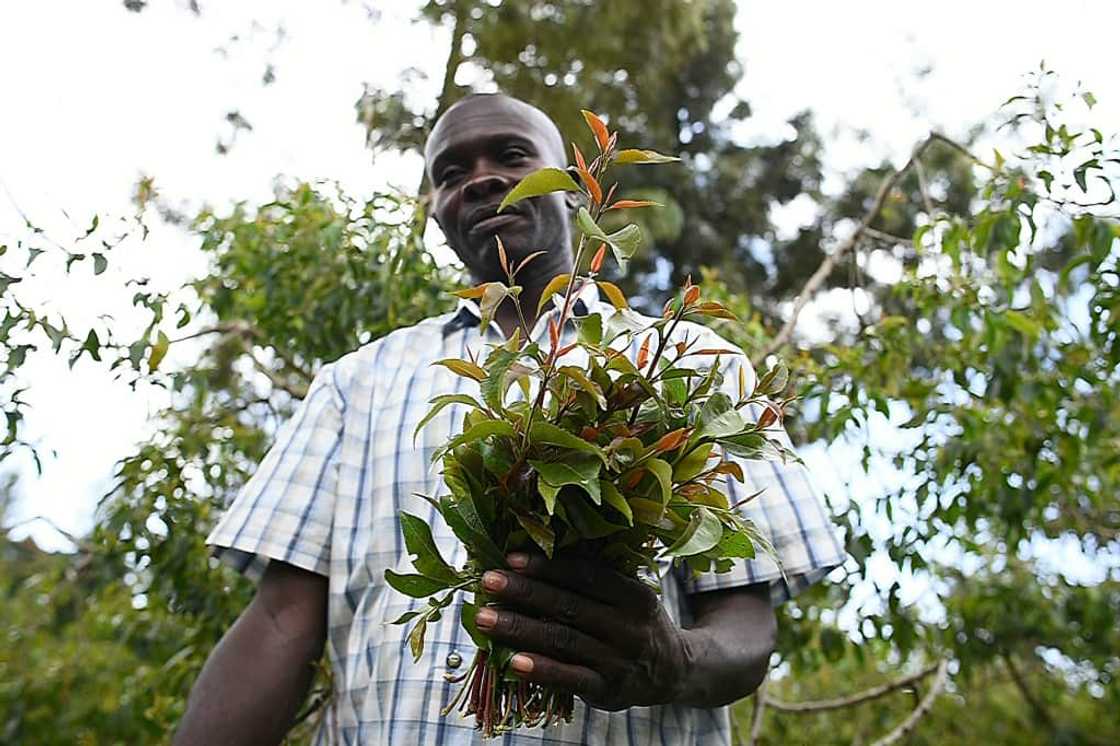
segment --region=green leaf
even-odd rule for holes
[[[560,496],[567,517],[570,524],[580,536],[586,539],[595,539],[604,537],[625,529],[626,527],[608,522],[600,512],[587,503],[582,496],[566,493]]]
[[[387,583],[400,593],[416,598],[427,597],[447,588],[449,584],[418,574],[399,574],[390,569],[386,569],[384,575]]]
[[[684,458],[677,462],[673,470],[672,480],[677,483],[687,482],[694,478],[704,471],[714,444],[708,443],[698,446],[687,454]]]
[[[785,389],[788,384],[789,376],[788,368],[782,363],[778,362],[774,367],[770,368],[764,376],[759,380],[756,390],[768,396],[775,396],[781,394]]]
[[[537,471],[541,479],[550,485],[558,488],[567,485],[573,485],[581,487],[590,497],[596,505],[601,504],[602,499],[599,487],[599,473],[602,465],[599,460],[588,457],[571,458],[563,462],[556,462],[552,463],[535,460],[529,462]]]
[[[616,260],[623,269],[627,267],[629,259],[635,254],[641,243],[642,235],[638,225],[630,224],[615,232],[608,235],[606,239]]]
[[[490,640],[478,630],[476,620],[479,609],[477,605],[470,603],[463,603],[461,607],[461,615],[460,617],[461,625],[471,638],[475,645],[478,649],[489,650]]]
[[[679,539],[665,550],[664,557],[681,557],[701,554],[716,546],[720,541],[723,531],[722,525],[717,517],[711,511],[704,507],[700,507],[694,510],[687,526]]]
[[[662,504],[667,504],[671,498],[672,492],[672,468],[669,463],[661,459],[655,458],[650,458],[644,465],[655,477],[660,487]]]
[[[698,434],[701,437],[720,438],[740,433],[747,425],[739,410],[729,409],[703,422],[703,412],[701,416],[703,424]]]
[[[634,519],[640,523],[651,526],[657,526],[663,528],[672,528],[672,523],[665,518],[665,506],[660,502],[638,497],[633,497],[628,500]]]
[[[596,239],[610,243],[609,237],[595,221],[589,212],[585,207],[582,206],[577,209],[577,224],[581,231],[590,238]]]
[[[514,437],[517,433],[509,423],[499,420],[491,420],[487,419],[471,427],[465,432],[454,438],[434,453],[432,458],[433,462],[441,459],[444,454],[461,446],[476,442],[495,435]]]
[[[577,192],[581,189],[566,171],[558,168],[549,167],[541,169],[529,174],[516,185],[505,197],[497,209],[499,213],[510,205],[527,198],[539,196],[559,191],[572,192]]]
[[[108,264],[107,259],[102,253],[93,253],[92,257],[94,261],[94,275],[101,275],[106,269]]]
[[[499,549],[490,536],[485,525],[482,521],[470,496],[465,494],[454,501],[447,497],[441,498],[442,513],[446,522],[453,532],[465,545],[470,553],[482,563],[482,569],[505,568],[504,553]]]
[[[593,455],[605,463],[606,457],[602,450],[596,445],[553,424],[545,421],[541,421],[533,424],[530,431],[530,441],[534,443],[552,445],[576,450]],[[595,385],[588,380],[588,384]]]
[[[540,315],[543,308],[551,301],[553,296],[564,291],[570,279],[570,274],[565,273],[553,277],[542,292],[537,309],[538,316]]]
[[[430,527],[425,521],[409,513],[401,512],[400,519],[407,549],[412,556],[413,565],[419,573],[434,580],[446,582],[453,585],[461,581],[459,574],[443,559],[438,548],[433,539]]]
[[[596,313],[574,321],[578,330],[578,339],[580,343],[593,346],[598,346],[602,341],[603,328],[601,315]]]
[[[419,616],[425,612],[414,610],[404,613],[389,623],[394,625],[403,624]]]
[[[510,351],[502,347],[496,347],[486,359],[485,366],[487,373],[487,378],[480,383],[480,388],[484,401],[495,412],[500,414],[504,412],[504,399],[507,388],[506,383],[506,375],[519,358],[528,353],[520,351]]]
[[[427,627],[427,619],[419,621],[409,634],[409,645],[413,656],[414,662],[418,662],[423,652],[424,646],[424,640]]]
[[[164,332],[159,330],[156,343],[152,347],[149,354],[149,369],[153,372],[157,370],[159,365],[164,358],[169,347],[170,341]]]
[[[530,537],[544,552],[547,558],[552,559],[555,541],[555,535],[551,528],[535,518],[531,516],[518,512],[516,516],[518,522],[526,531]]]
[[[676,162],[680,160],[679,158],[664,155],[652,150],[644,149],[625,149],[618,152],[615,158],[615,162],[621,164],[656,164]]]
[[[627,310],[629,307],[627,299],[620,288],[616,285],[612,283],[604,281],[596,281],[598,288],[603,292],[614,307],[618,310]]]
[[[550,516],[554,514],[556,501],[560,488],[550,485],[542,479],[539,479],[537,484],[538,488],[538,492],[544,502],[547,512]]]
[[[719,555],[723,557],[746,558],[754,558],[756,553],[754,546],[748,535],[741,531],[725,531],[716,548]]]
[[[607,408],[607,404],[605,396],[601,388],[589,378],[583,370],[576,366],[564,366],[558,369],[557,373],[566,377],[573,381],[577,386],[591,395],[602,410]],[[586,445],[589,444],[580,438],[576,438]],[[579,447],[574,445],[570,447]]]
[[[432,365],[440,365],[446,367],[450,370],[458,375],[472,379],[480,382],[486,378],[486,371],[476,364],[456,358],[447,358],[432,363]]]
[[[619,511],[626,519],[629,526],[633,526],[633,512],[630,505],[614,484],[607,480],[600,480],[600,489],[604,502]]]
[[[482,405],[478,402],[474,398],[464,394],[449,394],[434,397],[429,403],[433,405],[416,426],[413,436],[413,443],[415,444],[416,437],[422,428],[441,411],[446,407],[454,403],[464,404],[475,408],[482,409]]]
[[[1008,324],[1023,335],[1030,339],[1036,339],[1042,333],[1043,329],[1042,325],[1020,312],[1010,309],[1004,312],[1004,317]]]

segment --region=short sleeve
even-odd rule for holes
[[[342,440],[344,399],[334,380],[334,367],[333,363],[322,368],[292,417],[279,429],[276,440],[249,481],[245,484],[206,540],[214,547],[215,555],[251,577],[258,578],[270,560],[279,560],[322,575],[329,574],[330,543],[338,477],[338,455]]]
[[[846,556],[824,503],[805,467],[795,462],[747,460],[727,455],[742,467],[745,484],[728,477],[726,486],[730,502],[734,504],[755,493],[760,493],[740,508],[742,515],[753,523],[773,545],[773,556],[759,548],[754,559],[736,561],[728,573],[710,572],[682,578],[686,594],[769,582],[774,606],[783,603],[823,578],[834,568],[844,562]],[[733,397],[737,396],[738,366],[743,365],[747,386],[753,386],[755,375],[746,356],[738,356],[738,360],[729,365],[724,380],[724,390]],[[792,451],[793,446],[787,434],[783,431],[771,435]],[[752,416],[757,418],[761,412],[755,411]]]

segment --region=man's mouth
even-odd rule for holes
[[[502,229],[511,225],[519,220],[523,219],[524,216],[516,212],[502,212],[504,213],[486,216],[472,223],[467,232],[470,237],[475,238],[485,235],[491,235]]]

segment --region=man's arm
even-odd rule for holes
[[[327,578],[282,562],[270,562],[255,597],[212,652],[192,690],[185,715],[172,743],[176,746],[278,744],[290,728],[313,677],[314,667],[322,653],[327,629]]]
[[[526,679],[571,690],[594,706],[608,710],[673,703],[701,707],[721,706],[750,694],[763,680],[775,642],[776,624],[765,583],[693,595],[694,625],[684,630],[672,622],[653,590],[597,564],[580,560],[511,555],[508,561],[518,572],[490,571],[483,576],[484,587],[504,608],[480,610],[475,622],[482,632],[519,651],[510,666]]]

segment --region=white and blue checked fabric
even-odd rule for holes
[[[458,310],[392,333],[322,367],[294,416],[282,427],[270,451],[208,538],[220,557],[254,576],[273,558],[329,577],[329,654],[335,690],[315,743],[455,746],[482,743],[471,722],[455,713],[440,717],[456,686],[445,681],[450,653],[459,653],[464,669],[473,655],[472,643],[459,626],[457,607],[429,628],[423,658],[414,665],[407,644],[408,625],[392,626],[387,622],[426,602],[403,597],[384,584],[384,571],[412,572],[397,516],[402,509],[426,519],[445,558],[456,567],[466,561],[465,551],[438,515],[417,493],[440,495],[441,479],[429,457],[448,439],[466,411],[459,404],[447,408],[413,439],[413,431],[435,395],[469,390],[477,385],[431,363],[441,358],[485,354],[485,344],[504,339],[496,325],[480,334],[476,307],[462,302]],[[687,594],[763,582],[769,583],[775,605],[817,581],[845,559],[834,529],[803,467],[793,464],[742,461],[748,484],[728,483],[732,502],[764,489],[742,509],[773,544],[782,569],[768,556],[739,562],[730,573],[692,578],[670,571],[662,579],[664,604],[674,619],[688,621]],[[613,713],[590,709],[577,699],[573,722],[565,726],[516,732],[493,742],[509,746],[548,744],[601,744],[605,746],[683,746],[689,744],[731,744],[728,708],[700,709],[681,706],[639,707]],[[720,336],[700,325],[681,323],[676,336],[705,337],[700,347],[730,347]],[[593,287],[581,296],[583,311],[611,315],[613,307],[599,302]],[[728,365],[725,387],[735,397],[738,364],[748,365],[748,386],[755,380],[744,356]],[[532,337],[547,346],[547,323],[555,308],[538,321]]]

